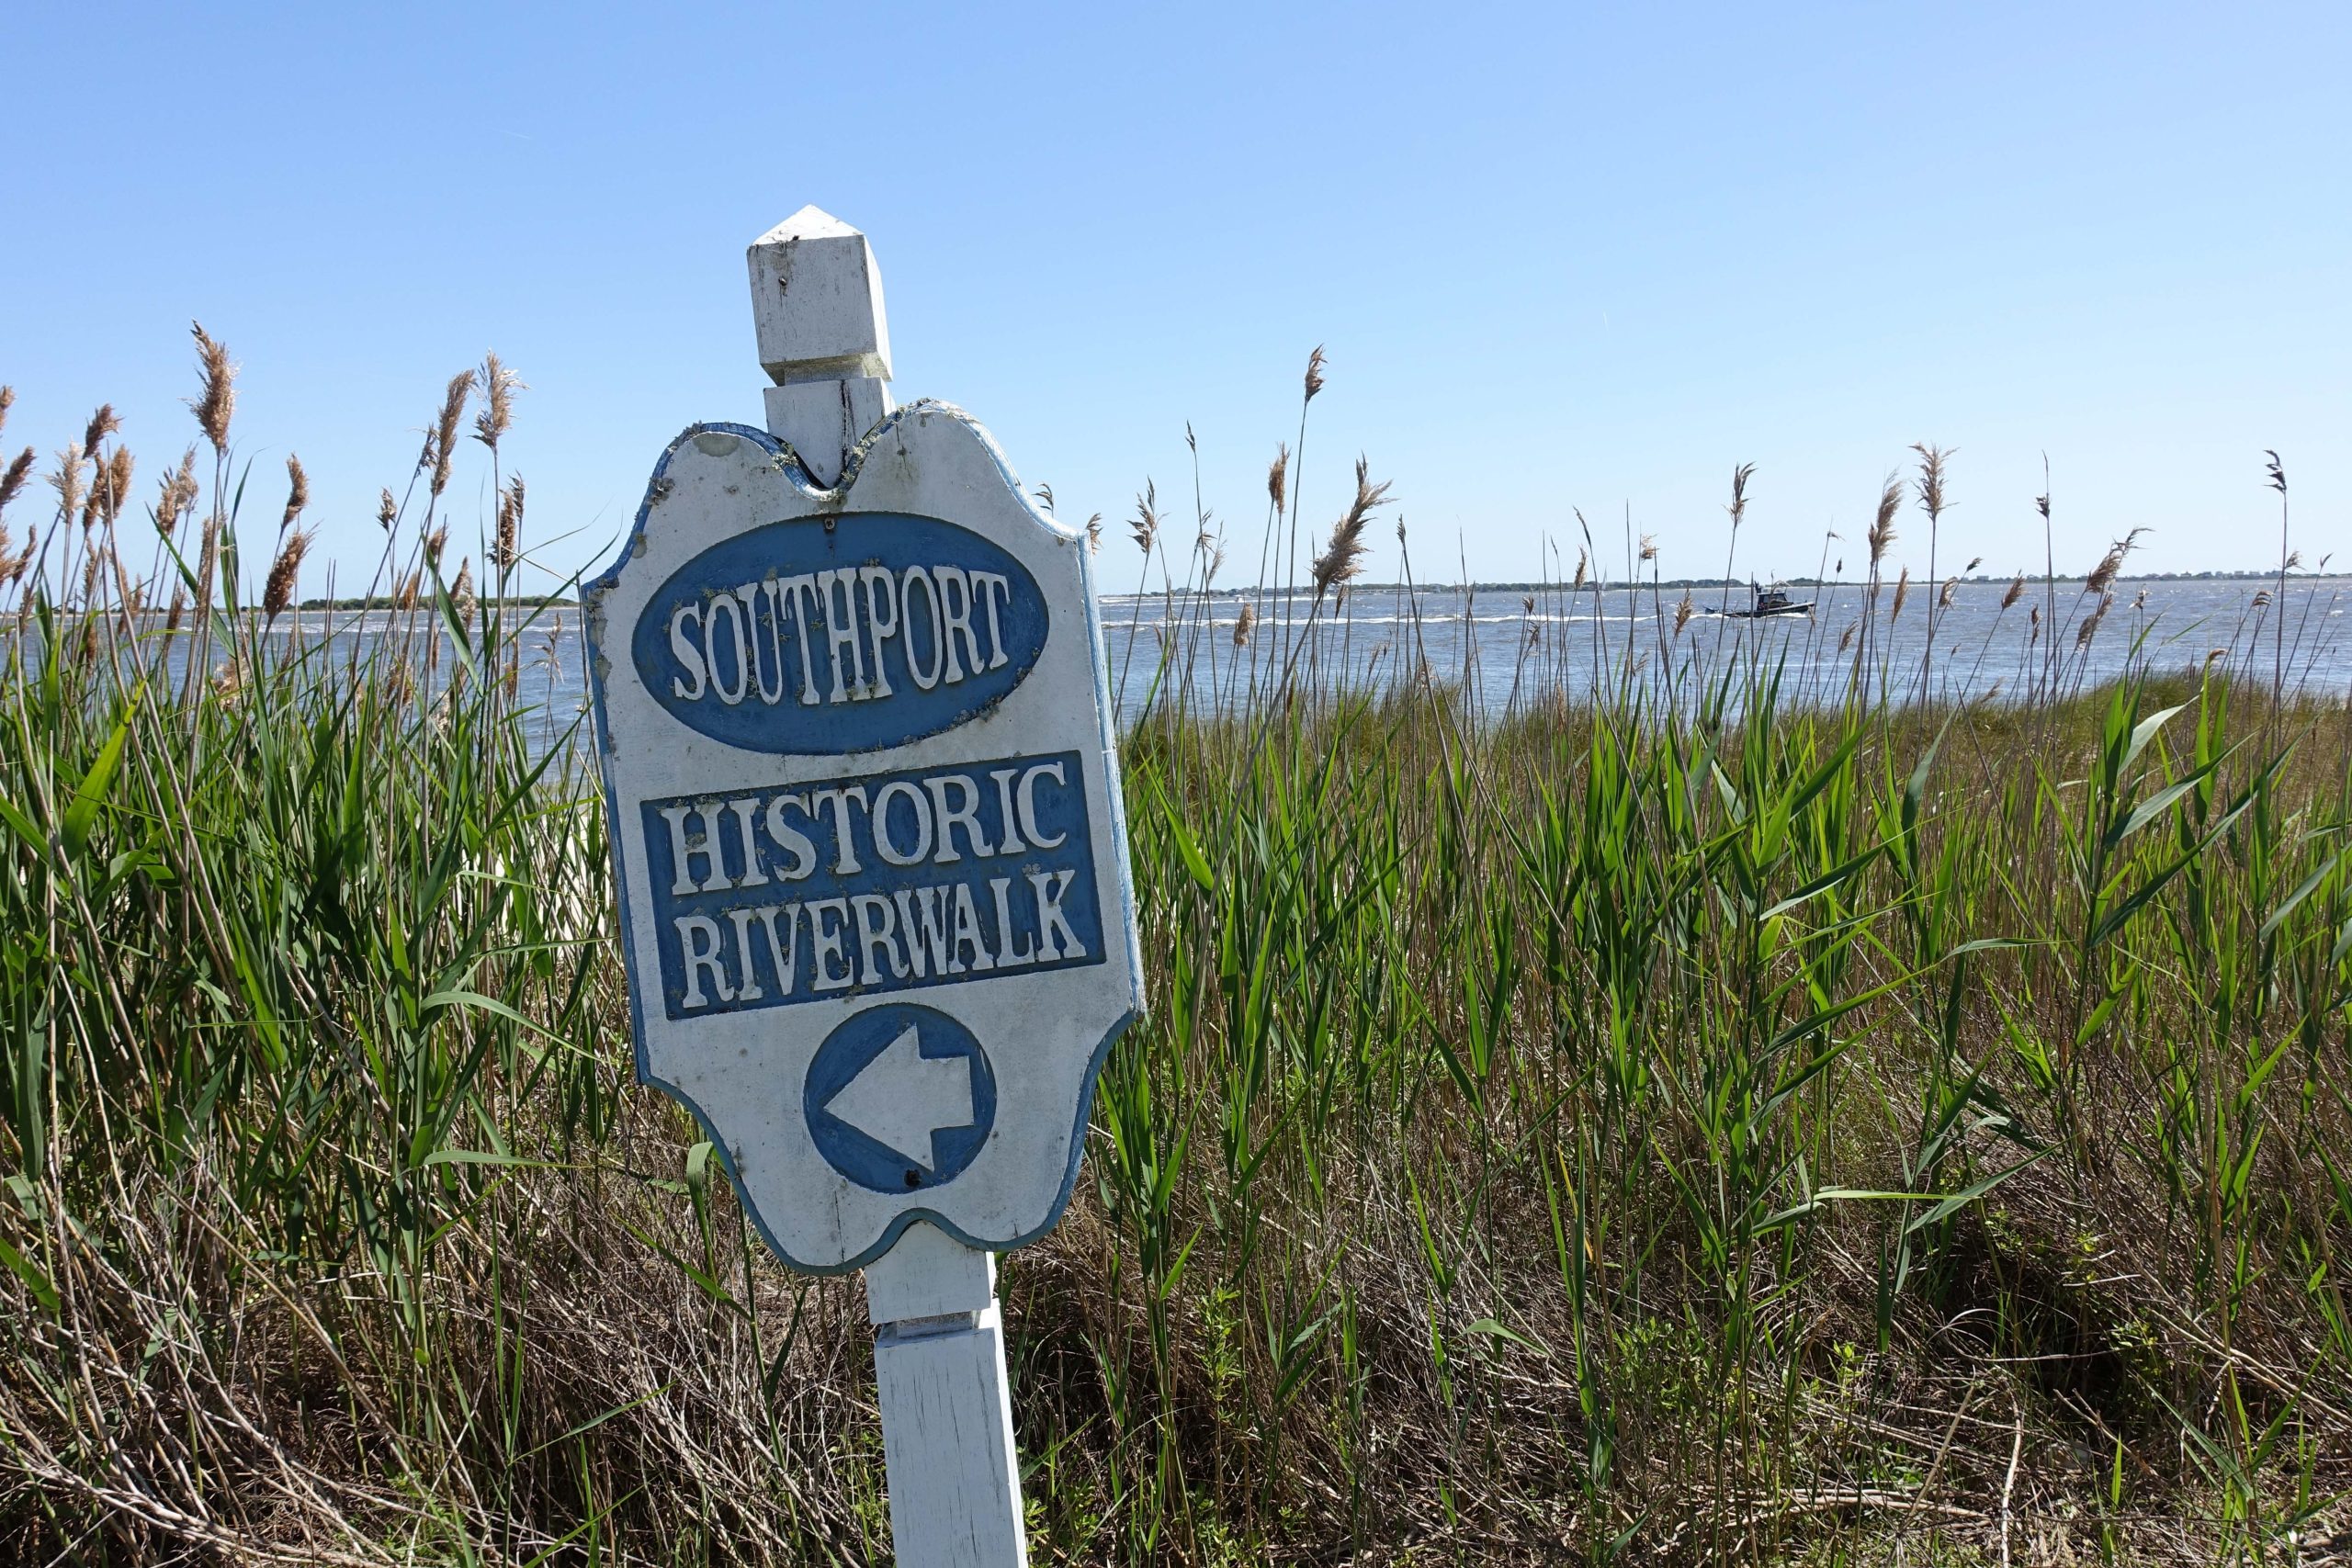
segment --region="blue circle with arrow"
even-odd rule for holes
[[[887,1004],[867,1009],[839,1024],[822,1042],[811,1061],[804,1089],[804,1111],[817,1151],[842,1176],[871,1191],[902,1193],[941,1186],[967,1169],[985,1145],[993,1124],[997,1098],[993,1071],[975,1035],[960,1021],[934,1009],[908,1004]]]

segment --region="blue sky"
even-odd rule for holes
[[[145,481],[193,435],[191,318],[228,341],[243,367],[236,436],[272,519],[288,449],[311,471],[321,548],[353,590],[376,552],[375,489],[402,483],[443,380],[495,346],[529,382],[507,457],[530,481],[528,543],[559,573],[599,557],[632,511],[662,444],[691,420],[761,419],[741,251],[767,225],[814,201],[871,234],[887,283],[899,396],[950,399],[988,422],[1027,481],[1051,483],[1065,516],[1124,519],[1148,477],[1189,518],[1188,419],[1198,434],[1205,498],[1232,539],[1226,581],[1254,575],[1267,459],[1295,433],[1301,367],[1318,343],[1331,364],[1307,432],[1305,515],[1318,533],[1340,503],[1356,454],[1394,484],[1422,578],[1534,576],[1549,536],[1575,558],[1578,506],[1618,561],[1625,525],[1658,537],[1668,575],[1721,570],[1730,470],[1758,465],[1741,570],[1811,571],[1832,526],[1851,566],[1878,483],[1917,440],[1957,447],[1942,558],[2003,571],[2041,562],[2041,455],[2049,455],[2060,566],[2078,570],[2134,525],[2150,570],[2275,565],[2278,512],[2260,478],[2263,447],[2287,458],[2301,547],[2352,556],[2352,7],[2309,6],[96,6],[19,2],[6,17],[8,215],[0,253],[0,374],[20,395],[3,440],[61,446],[103,399],[119,405]],[[480,465],[463,471],[460,532],[486,507]],[[1105,583],[1131,581],[1136,552],[1114,532]],[[1923,569],[1928,534],[1915,513],[1895,554]],[[1370,574],[1394,576],[1397,547],[1383,526]]]

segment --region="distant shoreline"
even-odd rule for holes
[[[1748,588],[1749,579],[1677,578],[1627,581],[1589,579],[1575,590],[1564,581],[1503,581],[1473,582],[1423,581],[1411,585],[1419,592],[1519,592],[1736,590]],[[2281,575],[2276,571],[2213,571],[2119,575],[2115,584],[2277,582]],[[1283,591],[1271,585],[1264,587],[1179,588],[1103,592],[1103,600],[1155,599],[1172,592],[1190,597],[1238,600]],[[299,612],[393,610],[401,606],[388,595],[361,597],[310,598],[294,606]],[[481,596],[482,605],[514,609],[577,608],[578,600],[568,592],[544,595]],[[1772,585],[1812,590],[1868,587],[1868,579],[1796,576],[1769,580]],[[2352,574],[2290,571],[2285,575],[2290,585],[2352,584]],[[1406,583],[1361,581],[1347,585],[1350,596],[1402,592]],[[2050,578],[2028,573],[2024,580],[2030,584],[2082,585],[2087,579],[2080,573]],[[2016,578],[1975,575],[1957,579],[1964,586],[2005,587]],[[1291,592],[1311,597],[1311,585],[1299,584]],[[1882,578],[1882,587],[1891,589],[1894,580]],[[1928,581],[1915,578],[1915,590]]]

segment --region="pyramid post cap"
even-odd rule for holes
[[[760,362],[776,384],[862,376],[888,380],[890,358],[881,281],[865,234],[811,204],[766,231],[750,246],[747,254]]]

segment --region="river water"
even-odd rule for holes
[[[1940,606],[1932,592],[1911,592],[1898,613],[1887,589],[1865,615],[1865,590],[1853,584],[1789,591],[1813,613],[1762,620],[1721,617],[1716,608],[1746,604],[1746,591],[1714,588],[1682,590],[1522,586],[1368,587],[1318,606],[1310,595],[1108,596],[1101,606],[1111,684],[1127,723],[1151,709],[1236,712],[1289,679],[1311,690],[1392,691],[1402,682],[1426,681],[1461,693],[1474,711],[1494,719],[1564,696],[1573,700],[1632,682],[1688,703],[1712,674],[1757,663],[1777,670],[1784,700],[1836,702],[1855,684],[1895,701],[2019,700],[2101,682],[2137,664],[2158,673],[2194,671],[2219,658],[2235,677],[2336,702],[2352,694],[2352,577],[2290,579],[2278,615],[2275,582],[2178,580],[2118,582],[2103,615],[2079,582],[2031,583],[2007,606],[2007,583],[1959,582]],[[518,692],[551,738],[564,733],[586,704],[579,612],[562,605],[507,612],[523,652]],[[269,637],[363,648],[395,631],[389,613],[305,611],[281,617]],[[1235,638],[1246,614],[1252,623],[1245,641]],[[420,625],[401,634],[418,649]],[[440,678],[452,667],[445,638]]]

